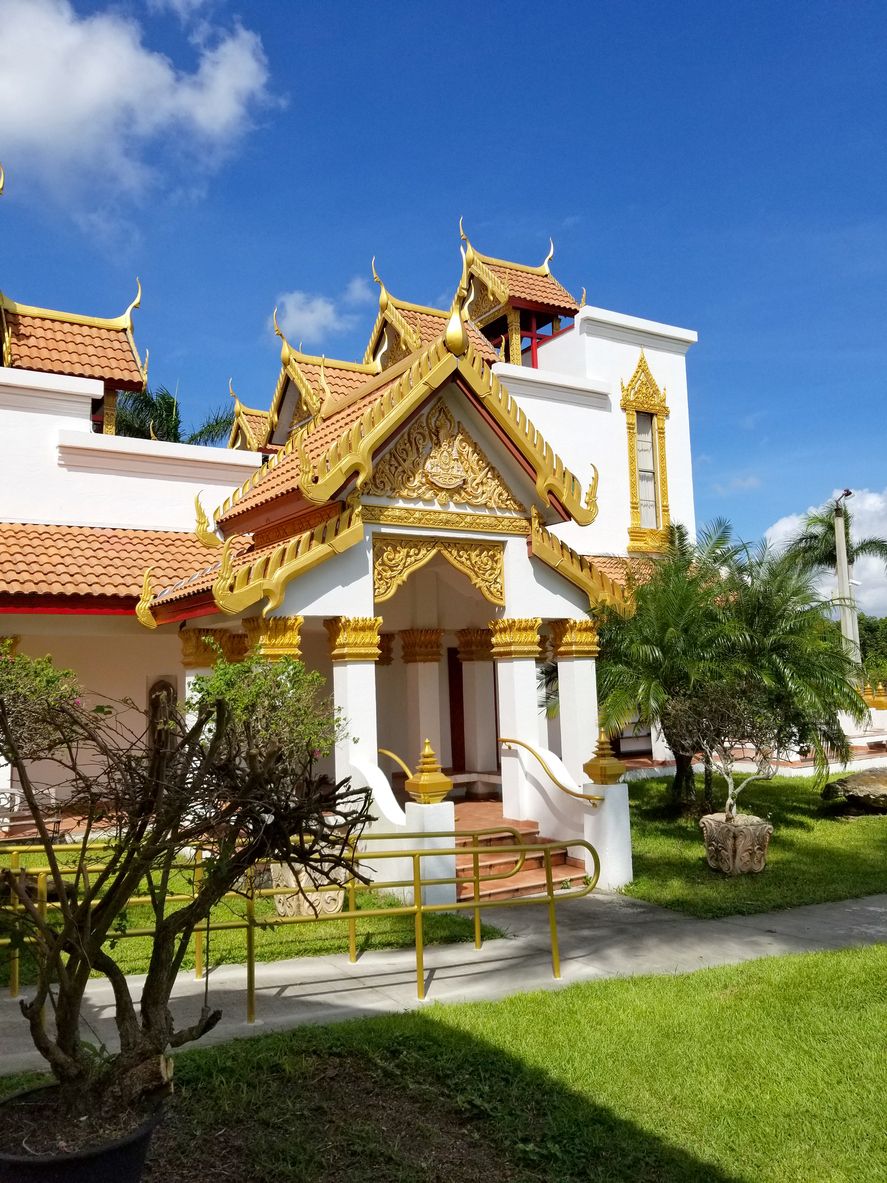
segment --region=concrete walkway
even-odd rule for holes
[[[887,894],[729,919],[699,920],[623,896],[599,893],[582,899],[563,902],[557,909],[562,967],[561,981],[552,979],[547,909],[544,905],[484,910],[484,921],[512,934],[510,938],[487,941],[479,952],[470,944],[429,947],[425,956],[426,1002],[450,1002],[500,998],[510,994],[592,980],[643,974],[675,974],[774,955],[843,948],[887,941]],[[310,1023],[321,1023],[407,1010],[425,1005],[417,1000],[414,952],[367,952],[352,966],[344,954],[256,964],[256,1023],[246,1024],[244,966],[223,966],[210,975],[210,1005],[223,1009],[223,1019],[199,1046]],[[4,992],[0,998],[0,1074],[45,1066],[33,1048],[17,1003]],[[97,979],[88,989],[84,1015],[93,1031],[113,1045],[113,1000],[108,983]],[[172,1009],[180,1023],[194,1022],[202,1002],[204,984],[183,973],[177,983]]]

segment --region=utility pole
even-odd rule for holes
[[[846,519],[843,501],[853,495],[851,490],[845,489],[834,503],[834,524],[836,551],[836,569],[841,631],[846,650],[856,663],[861,662],[856,608],[853,596],[848,559],[847,546]]]

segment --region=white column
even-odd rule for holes
[[[415,628],[401,631],[402,659],[405,666],[406,690],[406,708],[408,747],[403,757],[410,766],[416,763],[427,738],[436,753],[441,753],[441,707],[439,662],[441,657],[442,630],[438,628]]]
[[[333,694],[335,706],[342,716],[344,727],[335,749],[335,770],[337,782],[352,775],[351,755],[357,748],[369,763],[378,764],[375,662],[380,654],[379,633],[382,617],[362,618],[338,617],[323,621],[330,639],[333,668]]]
[[[552,621],[552,637],[558,670],[560,739],[562,761],[577,784],[582,784],[586,778],[582,768],[594,752],[599,732],[596,675],[596,658],[598,651],[597,631],[594,622],[587,619]]]
[[[495,663],[499,705],[499,737],[523,740],[535,747],[540,741],[541,714],[538,702],[536,659],[539,651],[539,618],[521,619],[506,618],[490,622],[493,658]],[[535,818],[539,812],[534,809],[536,795],[525,774],[517,749],[501,750],[503,812],[505,816],[520,819]]]
[[[457,635],[462,673],[465,753],[467,770],[478,772],[490,772],[497,768],[495,682],[491,635],[488,629],[462,629]]]

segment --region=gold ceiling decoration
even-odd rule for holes
[[[404,584],[411,573],[428,563],[436,554],[440,554],[454,567],[467,576],[474,586],[491,602],[498,605],[504,605],[504,544],[500,542],[469,541],[457,538],[411,537],[377,534],[373,537],[373,565],[374,595],[377,602],[389,599]]]
[[[417,419],[376,465],[371,478],[364,486],[364,493],[380,496],[436,502],[442,506],[453,503],[486,509],[499,509],[525,514],[525,508],[512,494],[496,469],[443,402],[439,399],[426,414]]]

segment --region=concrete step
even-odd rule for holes
[[[481,885],[480,898],[486,901],[537,895],[546,893],[546,879],[544,867],[521,871],[509,878],[485,883]],[[584,869],[565,863],[553,869],[553,883],[555,890],[579,887],[584,881]],[[460,901],[473,899],[473,886],[470,879],[458,885],[458,897]]]
[[[491,853],[478,856],[478,863],[481,876],[493,873],[500,874],[518,864],[518,857],[512,850],[496,854],[496,846],[489,848]],[[457,876],[462,877],[471,877],[473,873],[473,857],[469,855],[457,855],[456,860]],[[522,870],[544,868],[544,853],[539,851],[527,853],[524,857]],[[552,865],[560,865],[566,862],[567,855],[566,848],[551,843],[553,848],[551,853]]]

